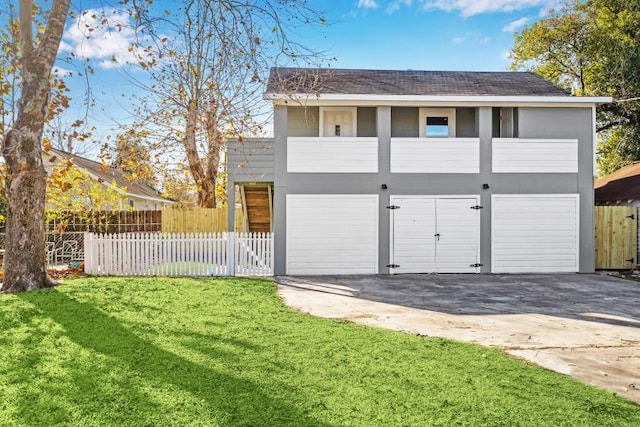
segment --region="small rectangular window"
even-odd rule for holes
[[[448,117],[441,117],[443,116],[436,117],[432,117],[428,116],[426,119],[426,124],[425,135],[428,137],[449,137],[449,130]]]

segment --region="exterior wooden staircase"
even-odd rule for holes
[[[272,231],[272,184],[242,184],[240,187],[240,194],[242,199],[243,215],[245,222],[245,230],[251,232],[268,232]]]

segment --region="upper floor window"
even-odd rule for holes
[[[495,138],[518,138],[518,107],[493,107],[492,112],[492,136]]]
[[[426,116],[426,126],[425,133],[427,137],[448,137],[449,133],[448,117],[436,116]]]
[[[442,138],[455,137],[456,130],[455,127],[456,112],[455,108],[420,108],[419,116],[420,124],[419,135],[420,137],[435,138]]]

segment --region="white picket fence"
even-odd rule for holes
[[[84,239],[84,251],[85,273],[93,275],[133,276],[219,276],[252,275],[264,276],[273,275],[273,233],[239,233],[229,232],[207,233],[149,233],[102,234],[86,233]]]

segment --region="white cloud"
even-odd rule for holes
[[[395,13],[397,11],[402,7],[409,7],[413,4],[413,0],[393,0],[387,7],[385,10],[386,13],[391,14]]]
[[[529,19],[530,18],[524,17],[521,18],[513,21],[512,21],[505,25],[502,30],[505,32],[509,32],[510,33],[514,32],[523,27],[528,23]]]
[[[357,6],[358,8],[373,9],[378,7],[376,0],[358,0]]]
[[[469,43],[485,45],[491,41],[490,37],[486,36],[479,32],[468,32],[463,35],[452,38],[452,43],[458,45],[464,43]]]
[[[425,10],[459,11],[461,15],[466,17],[484,13],[495,12],[510,12],[533,7],[540,7],[545,10],[558,5],[564,0],[421,0],[422,5]]]
[[[99,67],[106,69],[113,68],[118,68],[138,62],[136,55],[142,54],[132,48],[136,39],[136,32],[131,18],[126,11],[115,9],[106,9],[104,10],[87,10],[82,12],[65,31],[60,47],[60,52],[67,52],[80,59],[88,58],[97,62]]]

